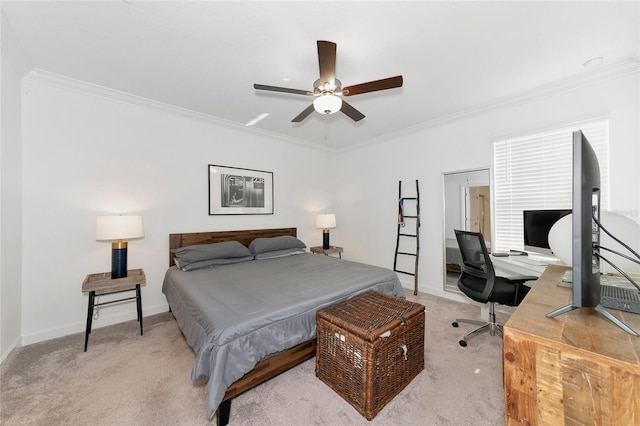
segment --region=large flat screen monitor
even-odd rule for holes
[[[599,257],[600,231],[599,225],[600,219],[600,174],[599,165],[595,152],[586,138],[581,131],[575,131],[573,135],[572,206],[572,299],[570,304],[547,314],[546,317],[554,317],[579,308],[592,308],[630,334],[638,336],[636,332],[603,308],[600,302],[600,261]]]
[[[525,251],[529,251],[544,254],[551,255],[552,253],[548,240],[549,232],[555,223],[561,218],[571,213],[571,209],[555,209],[553,210],[524,210],[523,215],[524,247]]]

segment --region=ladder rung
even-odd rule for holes
[[[413,276],[415,276],[415,273],[408,272],[395,269],[394,270],[395,272],[399,272],[405,274]]]
[[[398,223],[394,262],[393,267],[394,271],[414,277],[414,295],[418,295],[418,272],[419,250],[419,229],[421,225],[420,220],[420,193],[417,178],[415,184],[416,188],[415,193],[415,197],[402,197],[402,180],[399,181],[398,192],[400,208],[399,213],[401,221]],[[396,265],[399,255],[402,255],[415,257],[415,272],[410,272],[397,269]],[[415,253],[403,252],[399,252],[400,237],[416,238]],[[409,219],[408,223],[412,225],[415,224],[415,234],[401,232],[401,226],[404,227],[406,225],[403,219]],[[404,200],[415,202],[415,209],[412,204],[409,212],[416,214],[404,215],[403,205]],[[412,231],[413,229],[409,228],[405,231]],[[409,249],[414,248],[409,245]],[[411,220],[415,221],[412,224]]]

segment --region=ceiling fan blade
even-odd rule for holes
[[[357,122],[364,118],[366,116],[359,111],[346,102],[347,101],[342,100],[342,105],[340,111],[347,115],[348,116],[353,120]]]
[[[313,92],[305,90],[294,89],[274,86],[264,85],[258,84],[254,84],[254,89],[261,90],[281,92],[304,95],[313,95]]]
[[[332,42],[319,40],[317,41],[320,77],[320,84],[323,84],[327,82],[333,82],[335,79],[336,53],[336,44]]]
[[[297,116],[291,121],[293,122],[300,122],[302,121],[314,111],[314,105],[312,104],[304,110]]]
[[[383,79],[355,85],[346,87],[342,89],[342,94],[345,96],[350,96],[365,93],[383,90],[400,87],[403,85],[403,77],[401,76],[392,77]]]

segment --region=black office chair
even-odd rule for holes
[[[511,306],[518,306],[530,289],[523,282],[538,279],[534,276],[498,277],[497,278],[482,233],[454,230],[463,262],[461,274],[457,283],[459,289],[472,300],[483,303],[489,303],[489,322],[465,319],[457,319],[452,323],[452,327],[458,327],[459,323],[468,323],[481,326],[466,334],[459,342],[461,346],[466,347],[468,338],[487,331],[493,336],[496,331],[503,333],[502,325],[496,322],[495,313],[495,303]]]

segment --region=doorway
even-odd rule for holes
[[[480,186],[464,186],[465,196],[465,230],[482,233],[486,243],[491,242],[491,216],[490,189],[489,185],[484,185]]]

